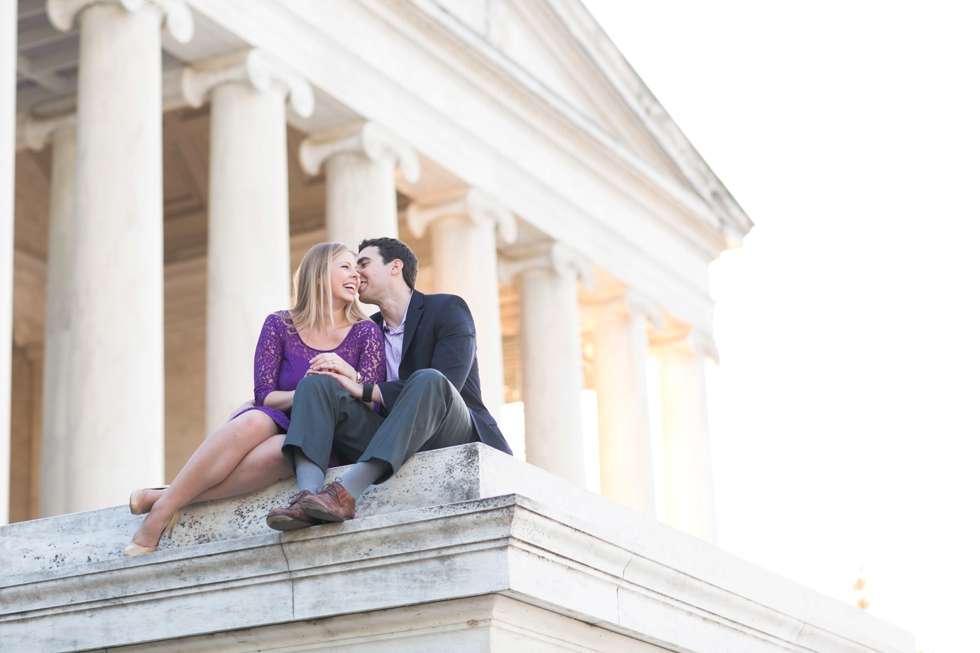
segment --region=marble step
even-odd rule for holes
[[[481,444],[471,444],[415,455],[385,484],[371,487],[358,502],[356,517],[365,517],[509,494],[518,494],[554,505],[571,515],[587,519],[597,510],[618,522],[617,528],[634,540],[648,540],[661,524],[584,490],[568,486],[551,475]],[[120,558],[143,516],[130,515],[128,504],[114,507],[19,523],[0,527],[0,558],[5,564],[0,577],[24,574]],[[278,536],[265,525],[265,516],[271,508],[285,505],[289,496],[297,491],[294,478],[253,493],[229,499],[192,505],[185,508],[172,537],[161,542],[160,551],[260,535]],[[340,476],[348,467],[330,469],[330,476]]]

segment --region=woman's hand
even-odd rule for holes
[[[306,374],[315,373],[329,373],[344,376],[355,382],[358,380],[358,375],[355,369],[335,353],[321,353],[310,360],[310,369]]]

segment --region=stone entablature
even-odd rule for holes
[[[164,551],[127,560],[120,553],[137,520],[124,506],[1,527],[0,544],[6,572],[0,582],[0,641],[5,651],[69,651],[140,645],[139,650],[252,651],[303,644],[374,652],[384,640],[406,651],[461,650],[488,651],[593,650],[600,651],[781,651],[913,653],[913,636],[863,612],[772,574],[696,539],[477,443],[415,456],[392,480],[367,494],[355,520],[283,534],[267,531],[260,517],[292,489],[287,482],[248,497],[190,507]]]

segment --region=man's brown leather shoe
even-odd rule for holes
[[[355,513],[355,501],[343,486],[339,483],[339,479],[318,489],[317,494],[311,494],[301,499],[299,505],[309,518],[330,522],[337,522],[352,519]]]
[[[271,528],[280,531],[288,531],[308,527],[312,525],[323,523],[322,520],[312,519],[300,508],[300,501],[306,497],[314,495],[306,489],[289,498],[289,505],[284,508],[275,508],[271,510],[266,519],[267,525]]]

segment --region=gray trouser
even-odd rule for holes
[[[413,373],[406,382],[395,405],[386,419],[375,413],[368,404],[355,399],[330,376],[312,375],[301,380],[295,391],[288,432],[283,445],[283,453],[293,466],[293,447],[298,447],[306,457],[325,471],[332,448],[348,462],[376,459],[390,463],[393,474],[415,452],[443,448],[477,441],[478,437],[469,411],[457,390],[440,372],[429,368]]]

